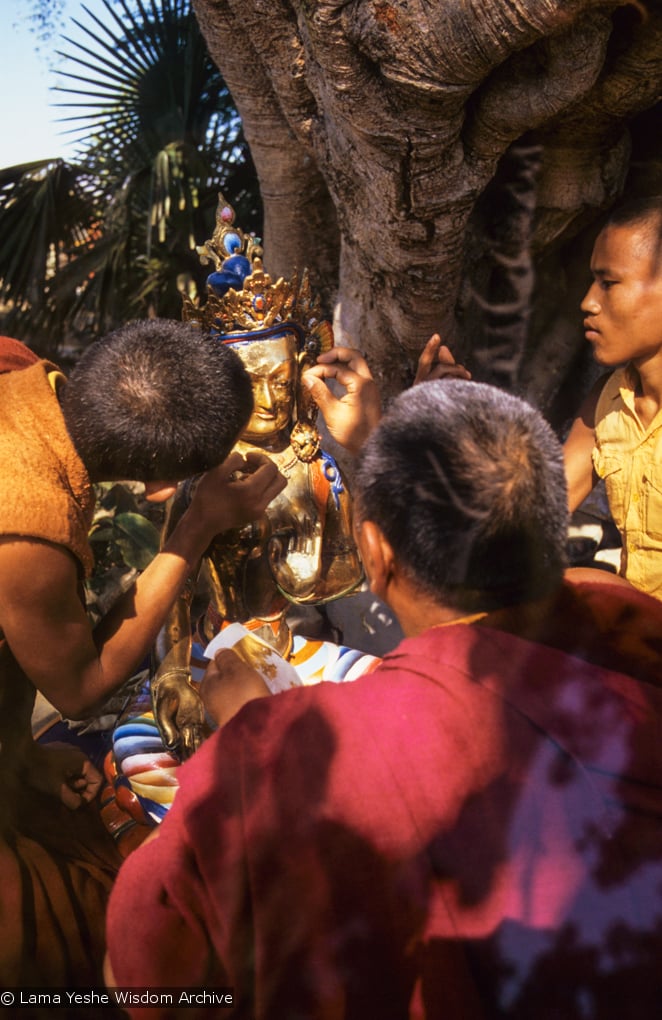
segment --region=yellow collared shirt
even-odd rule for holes
[[[639,589],[662,600],[662,409],[646,429],[635,411],[634,382],[627,367],[615,371],[606,382],[597,404],[595,429],[596,443],[593,453],[593,463],[598,476],[604,480],[611,514],[620,532],[623,543],[620,574]]]

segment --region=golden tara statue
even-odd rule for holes
[[[184,319],[195,322],[238,352],[252,380],[254,401],[253,413],[235,449],[245,456],[257,451],[273,458],[288,485],[269,506],[263,518],[246,527],[219,535],[207,552],[197,577],[192,578],[174,608],[156,647],[156,670],[151,689],[153,711],[166,747],[187,758],[205,736],[204,708],[191,677],[191,605],[202,584],[208,589],[209,604],[197,626],[198,640],[203,647],[226,623],[240,622],[287,659],[292,653],[292,636],[285,617],[291,605],[319,605],[352,592],[362,579],[362,569],[352,535],[348,488],[334,459],[322,449],[315,425],[316,409],[300,379],[303,371],[334,341],[330,324],[321,319],[317,303],[311,295],[308,278],[273,281],[263,269],[259,244],[234,225],[234,211],[221,200],[214,237],[199,249],[202,259],[216,265],[207,281],[207,301],[201,308],[185,298]],[[168,516],[166,534],[186,509],[195,479],[180,486]]]

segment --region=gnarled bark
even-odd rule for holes
[[[658,2],[643,7],[583,0],[227,0],[193,0],[198,20],[241,114],[259,176],[265,211],[265,262],[273,276],[307,265],[326,298],[337,297],[337,322],[350,341],[364,350],[388,393],[408,382],[420,348],[433,330],[439,330],[478,375],[523,391],[547,408],[571,375],[583,342],[577,305],[587,270],[573,263],[572,278],[565,271],[569,250],[590,249],[590,235],[599,216],[624,189],[631,153],[629,123],[660,100],[662,72],[662,11]]]

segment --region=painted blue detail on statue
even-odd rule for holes
[[[241,239],[237,233],[231,232],[226,234],[223,240],[223,245],[228,255],[234,255],[236,252],[241,250],[242,244]]]
[[[327,451],[321,450],[322,464],[322,469],[324,476],[331,486],[331,492],[333,496],[336,509],[339,509],[340,505],[339,497],[344,491],[341,473],[339,468],[333,457]]]
[[[244,280],[251,271],[250,261],[242,255],[234,255],[224,260],[221,269],[207,276],[207,284],[219,297],[223,297],[231,287],[238,291],[243,289]]]

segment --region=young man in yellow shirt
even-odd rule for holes
[[[570,510],[574,512],[601,478],[605,481],[610,512],[621,534],[623,550],[619,574],[637,588],[662,600],[662,195],[629,201],[614,210],[597,238],[591,259],[592,283],[582,302],[586,339],[592,344],[595,360],[613,371],[599,378],[582,405],[564,444],[564,451]],[[419,360],[416,383],[444,376],[471,377],[464,367],[456,364],[450,351],[435,334],[426,346]]]
[[[582,302],[586,338],[592,345],[596,361],[614,371],[599,379],[589,394],[573,424],[564,447],[570,510],[576,509],[600,478],[604,479],[611,514],[621,534],[623,546],[620,573],[637,588],[662,600],[662,195],[632,201],[615,210],[596,239],[591,261],[592,283]]]

